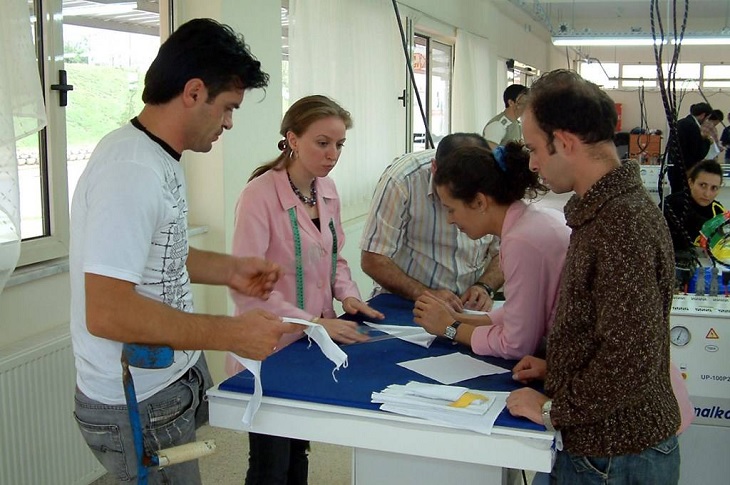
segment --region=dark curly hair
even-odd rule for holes
[[[511,142],[504,146],[500,157],[503,163],[498,163],[493,152],[487,148],[468,146],[458,148],[440,160],[433,179],[436,186],[447,186],[453,198],[471,203],[480,192],[491,197],[499,204],[507,205],[524,198],[534,199],[539,195],[546,193],[549,189],[541,183],[538,174],[529,169],[529,154],[522,144],[517,142]]]

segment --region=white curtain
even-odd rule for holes
[[[500,111],[496,104],[494,77],[490,72],[490,68],[494,63],[487,39],[458,28],[455,48],[452,126],[452,132],[474,132],[481,133],[487,121]]]
[[[1,293],[19,258],[21,238],[17,156],[16,155],[16,141],[45,127],[46,119],[38,68],[34,51],[29,8],[27,0],[6,0],[3,4],[3,12],[0,16],[0,291]]]
[[[385,167],[403,151],[404,109],[397,97],[401,96],[405,80],[405,61],[403,56],[397,22],[389,0],[291,0],[289,15],[289,72],[290,104],[305,95],[322,94],[333,98],[352,114],[354,125],[347,135],[347,140],[340,160],[331,175],[336,183],[345,213],[356,207],[367,207],[376,184]]]

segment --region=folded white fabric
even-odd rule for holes
[[[372,402],[381,404],[381,410],[408,416],[417,417],[453,427],[471,430],[485,434],[491,434],[494,423],[505,404],[506,397],[497,393],[473,390],[463,387],[421,383],[412,381],[405,385],[391,385],[382,391],[372,393],[371,398]]]
[[[440,399],[452,402],[457,401],[461,396],[469,390],[464,387],[433,384],[428,384],[411,381],[405,385],[405,390],[406,394],[424,397],[434,399]]]
[[[421,383],[410,381],[406,386],[393,384],[380,392],[371,393],[371,402],[407,406],[412,409],[433,410],[443,413],[481,415],[485,414],[492,404],[493,400],[488,393],[480,391],[472,391],[463,387]]]
[[[380,408],[381,410],[397,414],[425,419],[443,425],[460,429],[465,429],[487,435],[491,434],[496,420],[506,405],[506,397],[508,393],[490,393],[492,403],[488,411],[483,415],[465,414],[445,413],[437,410],[415,409],[406,406],[394,404],[382,404]]]
[[[303,325],[307,327],[304,331],[307,336],[317,344],[326,357],[334,363],[335,367],[332,372],[333,379],[337,382],[335,372],[342,367],[347,367],[347,354],[337,345],[330,338],[325,329],[321,325],[301,319],[284,317],[283,321]],[[260,406],[262,395],[262,384],[260,376],[261,366],[261,361],[244,358],[233,354],[237,361],[243,365],[254,377],[254,392],[242,419],[244,426],[251,427],[253,419]]]

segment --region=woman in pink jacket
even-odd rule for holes
[[[343,309],[350,314],[361,313],[370,318],[380,319],[384,316],[363,302],[345,259],[341,255],[345,240],[340,217],[340,203],[334,182],[327,176],[338,162],[345,140],[346,132],[352,125],[351,114],[326,96],[315,95],[302,98],[293,104],[283,118],[280,131],[284,138],[279,142],[280,156],[255,170],[239,198],[236,210],[232,253],[238,256],[257,256],[277,263],[281,268],[281,275],[267,301],[233,293],[237,314],[255,308],[262,308],[282,317],[294,317],[321,324],[333,340],[342,343],[352,343],[368,339],[360,334],[355,323],[337,318],[332,299],[342,302]],[[250,451],[246,485],[307,484],[307,441],[249,433]],[[289,334],[278,343],[279,350],[304,334]],[[241,367],[229,355],[227,369],[230,374],[240,371]]]
[[[539,208],[524,201],[548,190],[528,167],[529,155],[519,143],[510,143],[505,147],[499,146],[492,152],[484,148],[466,147],[457,150],[441,163],[434,177],[436,189],[451,222],[473,240],[490,234],[500,237],[500,265],[505,278],[504,289],[506,300],[504,305],[484,315],[457,314],[434,295],[425,294],[415,303],[414,320],[435,336],[449,335],[447,327],[457,327],[452,339],[471,347],[475,353],[517,360],[538,350],[554,319],[562,271],[571,233],[561,213],[555,210]]]

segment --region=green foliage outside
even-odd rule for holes
[[[68,105],[66,109],[66,120],[68,149],[72,150],[74,146],[94,146],[101,137],[126,123],[140,111],[143,105],[141,98],[143,86],[144,73],[129,69],[66,62],[65,67],[68,74],[68,81],[74,88],[68,94]],[[18,148],[29,148],[37,146],[37,138],[27,137],[18,142]],[[52,98],[55,102],[56,96],[52,94]]]
[[[67,124],[67,136],[69,148],[75,145],[94,145],[104,135],[126,123],[140,111],[143,105],[141,98],[144,73],[126,69],[84,64],[66,64],[69,82],[74,85],[74,90],[69,93],[69,105],[66,111]]]

